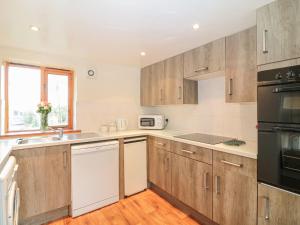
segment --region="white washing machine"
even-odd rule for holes
[[[18,225],[18,219],[20,203],[20,194],[16,179],[18,167],[15,157],[11,156],[8,160],[6,164],[0,173],[0,224],[3,225]]]

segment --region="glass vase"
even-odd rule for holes
[[[48,129],[48,114],[42,113],[41,116],[41,122],[40,126],[42,131],[47,131]]]

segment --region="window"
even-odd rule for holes
[[[73,128],[73,71],[31,66],[9,63],[7,63],[5,67],[5,133],[9,132],[30,131],[39,130],[40,126],[40,116],[37,112],[36,114],[37,106],[40,102],[48,102],[52,104],[52,110],[49,116],[49,126],[62,126],[71,129]]]

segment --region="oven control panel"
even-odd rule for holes
[[[300,65],[296,66],[276,69],[271,70],[263,71],[258,72],[258,85],[265,85],[272,84],[285,83],[296,82],[300,82]]]

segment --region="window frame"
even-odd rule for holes
[[[71,70],[60,69],[47,67],[30,65],[14,63],[10,62],[5,62],[4,67],[4,89],[5,101],[4,124],[4,134],[13,133],[35,132],[40,129],[28,130],[9,130],[9,88],[8,79],[9,75],[8,70],[9,72],[9,66],[19,67],[26,68],[37,68],[41,70],[41,97],[40,101],[47,102],[48,98],[48,78],[49,74],[53,74],[57,75],[66,76],[68,77],[68,126],[60,126],[67,130],[73,130],[73,121],[74,87],[74,72]]]

